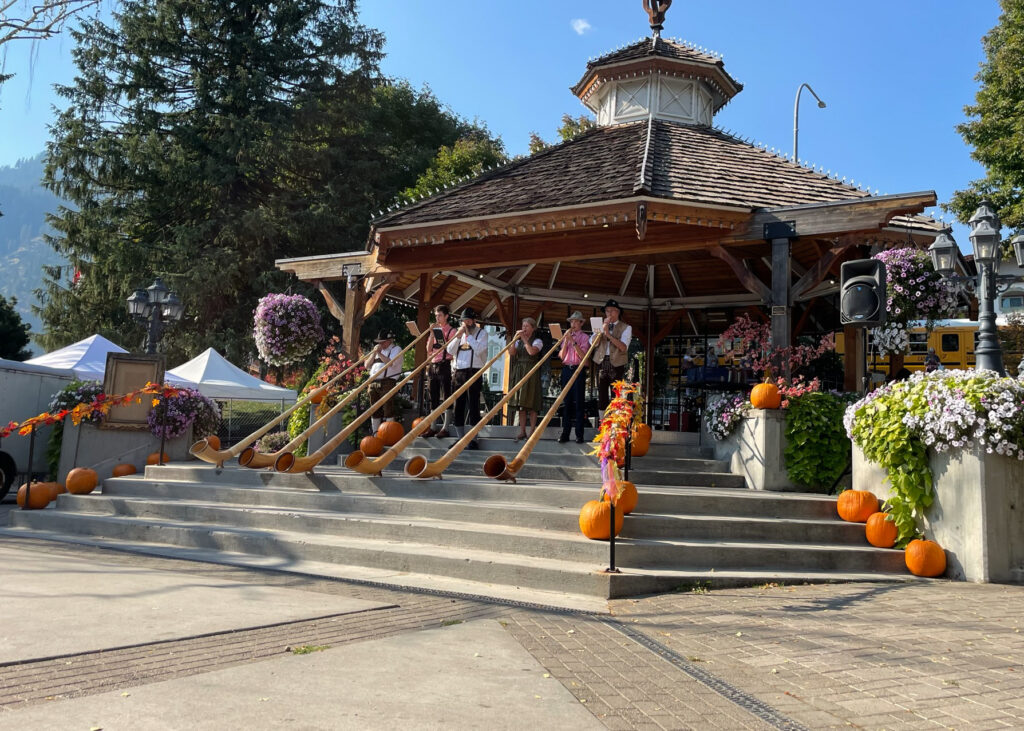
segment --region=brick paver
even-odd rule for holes
[[[900,585],[854,584],[768,587],[671,594],[610,602],[611,617],[510,606],[506,604],[334,580],[144,556],[25,539],[7,543],[42,550],[233,580],[362,598],[391,605],[382,609],[50,660],[0,666],[0,709],[108,691],[270,658],[303,644],[335,646],[479,618],[495,618],[609,729],[761,729],[765,728],[978,729],[1024,728],[1024,587],[934,582]]]

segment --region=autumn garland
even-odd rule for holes
[[[177,395],[182,389],[148,382],[143,388],[121,396],[101,393],[91,402],[80,403],[70,409],[64,409],[55,413],[45,412],[20,423],[12,421],[0,429],[0,438],[5,438],[16,432],[21,435],[28,435],[37,427],[53,425],[70,417],[76,427],[85,419],[97,413],[107,415],[112,407],[126,405],[133,402],[141,403],[144,395],[158,396],[165,399]],[[159,399],[153,399],[154,407],[159,403]]]
[[[624,381],[618,381],[612,384],[614,396],[606,410],[598,432],[594,439],[596,445],[591,454],[599,457],[602,479],[602,493],[607,495],[614,506],[623,492],[623,481],[619,465],[625,461],[626,445],[632,431],[635,402],[628,400],[628,395],[640,393],[640,383],[628,383]]]

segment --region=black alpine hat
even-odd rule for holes
[[[618,309],[621,314],[622,308],[618,302],[613,299],[609,299],[604,305],[603,309],[606,310],[611,307]]]
[[[393,333],[387,331],[382,330],[378,334],[375,340],[376,344],[385,341],[392,341],[395,339]]]
[[[472,307],[467,307],[461,312],[460,320],[471,320],[476,321],[478,318],[478,314]]]

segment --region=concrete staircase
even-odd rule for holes
[[[598,496],[600,478],[588,445],[557,444],[555,429],[539,443],[516,485],[483,478],[483,459],[497,451],[512,459],[519,447],[508,428],[488,428],[478,450],[464,452],[440,480],[413,480],[400,473],[406,459],[397,459],[383,477],[365,477],[341,467],[324,467],[312,475],[284,475],[235,467],[220,470],[194,462],[147,468],[144,475],[106,480],[101,494],[60,496],[55,506],[42,511],[12,511],[11,526],[2,532],[198,559],[408,584],[562,604],[561,595],[600,599],[679,589],[774,582],[910,579],[900,551],[876,549],[865,543],[863,526],[841,522],[835,515],[835,498],[815,495],[753,492],[697,444],[655,442],[648,456],[637,460],[631,476],[641,495],[616,544],[616,563],[623,573],[607,574],[608,542],[586,540],[577,529],[581,504]],[[453,442],[422,439],[411,452],[434,460]]]

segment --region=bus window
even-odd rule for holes
[[[909,335],[909,354],[912,356],[924,356],[927,352],[927,333],[917,333],[911,332]]]
[[[941,350],[944,352],[959,352],[960,345],[959,334],[953,333],[943,333],[941,336]]]
[[[1003,312],[1009,312],[1024,309],[1024,295],[1011,295],[1002,298],[1001,308]]]

